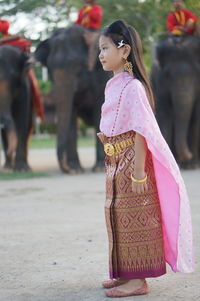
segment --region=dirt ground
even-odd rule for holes
[[[46,171],[50,172],[50,177],[19,180],[5,181],[0,181],[0,301],[100,301],[109,300],[104,295],[104,290],[101,286],[101,282],[108,277],[107,237],[104,220],[105,177],[103,173],[92,174],[88,168],[85,174],[79,175],[63,175],[58,170],[54,150],[33,150],[30,155],[30,163],[35,171]],[[200,170],[184,171],[183,174],[190,197],[193,216],[194,236],[194,241],[196,257],[196,271],[191,274],[175,274],[170,271],[165,275],[159,278],[149,280],[152,291],[148,296],[143,296],[124,298],[119,299],[124,300],[173,301],[180,300],[191,301],[200,300],[200,187]],[[94,150],[90,148],[83,148],[79,150],[82,163],[87,168],[91,167],[94,161]]]

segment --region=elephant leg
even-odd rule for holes
[[[105,164],[104,162],[105,158],[105,154],[102,143],[98,137],[96,135],[95,139],[96,145],[96,161],[94,166],[92,170],[92,171],[97,172],[101,172],[105,170]],[[100,131],[99,128],[99,121],[100,123],[99,117],[95,116],[95,131],[96,133]],[[101,114],[97,115],[100,116],[100,115]]]
[[[104,99],[104,88],[106,84],[106,83],[109,78],[106,79],[104,74],[100,71],[97,73],[95,73],[91,80],[91,90],[94,104],[93,105],[93,122],[95,130],[95,134],[99,132],[100,132],[99,126],[100,122],[101,113],[101,109],[103,102],[104,101],[99,101]],[[99,138],[98,139],[97,134],[95,138],[96,154],[96,161],[92,169],[93,172],[104,172],[105,170],[105,162],[104,164],[105,158],[105,153],[103,147],[103,145]],[[93,96],[94,94],[95,98]]]
[[[92,170],[95,172],[101,172],[105,171],[105,162],[104,164],[105,158],[105,154],[102,143],[99,139],[100,138],[96,137],[96,162]],[[96,132],[98,132],[98,129],[96,129]]]
[[[1,132],[2,144],[5,157],[5,161],[4,166],[5,169],[11,169],[13,168],[14,160],[14,153],[8,152],[8,129],[2,129]]]
[[[14,165],[14,154],[16,150],[18,141],[17,140],[17,136],[16,132],[14,128],[10,129],[8,129],[7,132],[7,143],[8,143],[7,145],[6,156],[8,160],[9,161],[7,161],[9,165],[7,166],[13,167]]]
[[[184,168],[189,168],[191,169],[198,168],[200,164],[199,152],[200,138],[200,118],[199,120],[200,112],[200,104],[199,104],[194,108],[193,113],[191,119],[191,121],[189,131],[188,139],[190,147],[190,149],[193,155],[193,159],[192,157],[191,161],[187,162],[184,164]]]
[[[32,105],[30,92],[29,83],[25,82],[22,87],[22,90],[20,94],[13,107],[13,117],[15,124],[17,135],[17,140],[18,140],[15,159],[14,170],[17,171],[28,171],[31,169],[30,168],[27,161],[28,149],[29,136],[31,135],[32,127]]]
[[[156,118],[158,122],[161,132],[173,153],[174,153],[173,136],[173,121],[172,106],[170,97],[168,93],[163,93],[159,92],[158,99],[158,101],[156,105]]]
[[[75,112],[75,110],[72,114],[72,116],[70,126],[69,134],[67,138],[66,153],[67,151],[67,160],[68,172],[71,174],[83,173],[83,169],[81,166],[78,154],[77,147],[77,116]]]
[[[24,127],[25,128],[20,127],[23,125],[23,123],[19,123],[17,126],[17,132],[18,142],[17,146],[16,153],[14,168],[15,171],[30,171],[31,169],[27,161],[28,151],[28,147],[29,137],[31,134],[31,129],[27,128],[27,124],[24,124]]]
[[[189,125],[192,113],[193,103],[192,99],[191,99],[190,95],[184,93],[180,95],[176,95],[176,92],[173,97],[174,101],[174,115],[175,123],[174,140],[176,153],[177,155],[177,159],[180,164],[191,160],[193,156],[188,144],[188,139]],[[177,103],[178,98],[179,99],[181,100]]]

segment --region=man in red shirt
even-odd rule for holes
[[[198,26],[197,21],[198,23],[198,17],[194,15],[191,11],[184,9],[183,8],[183,1],[181,0],[173,0],[174,11],[167,15],[167,30],[173,35],[180,35],[193,34],[198,30]]]
[[[9,44],[17,47],[21,49],[24,53],[29,54],[30,52],[30,48],[31,44],[29,40],[23,38],[19,35],[13,35],[9,34],[9,30],[10,24],[7,20],[1,19],[0,20],[0,45]]]
[[[89,71],[92,71],[94,67],[96,58],[97,48],[97,42],[99,35],[98,29],[102,26],[101,25],[103,13],[102,7],[100,5],[96,5],[96,0],[83,0],[84,4],[84,8],[83,6],[79,11],[78,17],[75,23],[75,24],[80,25],[88,29],[85,33],[84,35],[85,41],[88,46],[88,67]]]
[[[78,18],[75,24],[81,25],[87,28],[94,29],[98,29],[101,27],[102,17],[103,11],[101,6],[100,5],[96,5],[96,0],[84,0],[84,7],[82,7],[79,11]]]

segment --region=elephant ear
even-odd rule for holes
[[[43,65],[47,67],[47,61],[50,50],[50,39],[47,39],[43,41],[38,45],[34,54],[34,56],[36,59],[38,61]]]
[[[163,68],[166,62],[169,58],[171,54],[171,49],[170,45],[169,45],[165,42],[161,42],[161,44],[157,46],[156,53],[156,57],[160,67]]]

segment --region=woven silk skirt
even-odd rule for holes
[[[134,279],[150,277],[157,277],[166,273],[166,267],[163,243],[163,239],[160,204],[157,190],[151,153],[147,150],[145,166],[145,170],[148,176],[147,183],[148,187],[148,191],[142,194],[137,194],[132,192],[132,188],[131,173],[134,173],[135,151],[134,141],[135,131],[130,131],[114,137],[107,137],[101,133],[101,140],[103,144],[108,143],[114,144],[126,139],[133,138],[133,144],[124,148],[120,154],[112,156],[106,155],[105,159],[106,175],[106,192],[105,213],[109,244],[109,266],[110,278],[121,278]]]

